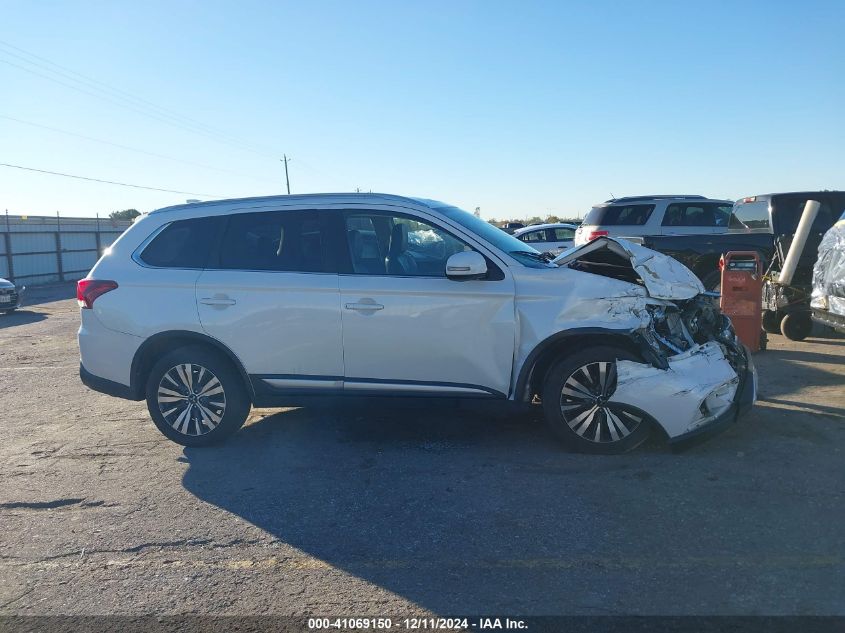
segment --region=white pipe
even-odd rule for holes
[[[788,252],[785,258],[782,269],[778,277],[778,283],[788,285],[791,283],[801,255],[803,251],[811,229],[820,207],[820,202],[813,200],[807,200],[800,220]]]

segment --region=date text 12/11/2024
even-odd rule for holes
[[[309,618],[307,625],[309,630],[340,630],[353,629],[392,630],[396,629],[413,630],[523,630],[528,628],[524,620],[506,618],[450,618],[416,617],[395,620],[387,617],[376,617],[370,618],[364,617],[354,618]]]

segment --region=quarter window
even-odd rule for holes
[[[635,204],[631,205],[614,205],[599,207],[594,207],[589,213],[584,223],[590,225],[610,226],[625,225],[639,226],[645,225],[654,209],[655,205],[651,204]]]
[[[574,239],[575,230],[567,228],[555,228],[554,231],[555,241],[570,241]]]
[[[203,269],[215,238],[218,224],[218,219],[209,217],[177,221],[166,226],[144,249],[139,258],[145,263],[153,267]]]
[[[417,219],[373,213],[351,213],[345,217],[345,229],[353,272],[357,274],[381,275],[445,277],[446,261],[452,254],[471,249],[459,240],[440,228]]]
[[[734,205],[731,228],[764,229],[770,228],[768,200],[760,200],[747,203],[739,202]]]
[[[291,272],[323,272],[322,253],[323,249],[323,237],[318,214],[313,212],[280,211],[239,214],[229,216],[228,225],[224,234],[216,268],[222,269],[239,270]]]

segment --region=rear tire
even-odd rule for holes
[[[762,327],[764,331],[770,334],[781,334],[781,320],[780,316],[776,311],[764,310],[762,316]]]
[[[584,453],[619,454],[632,450],[644,442],[650,434],[653,420],[634,407],[614,401],[613,397],[616,387],[616,360],[642,361],[624,348],[609,345],[592,347],[572,354],[558,361],[547,375],[542,394],[542,401],[546,422],[554,434],[571,449]]]
[[[795,312],[785,315],[780,325],[781,332],[787,339],[795,341],[801,341],[808,337],[812,331],[813,323],[810,314],[806,312]]]
[[[147,407],[154,422],[163,434],[176,443],[191,447],[205,446],[222,441],[238,430],[243,424],[249,412],[251,404],[242,377],[227,358],[207,347],[192,345],[173,350],[158,360],[150,372],[146,386]]]

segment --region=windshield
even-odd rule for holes
[[[470,213],[453,206],[436,207],[436,210],[502,251],[507,253],[526,266],[536,268],[549,268],[548,258],[541,255],[539,251],[502,230]]]

